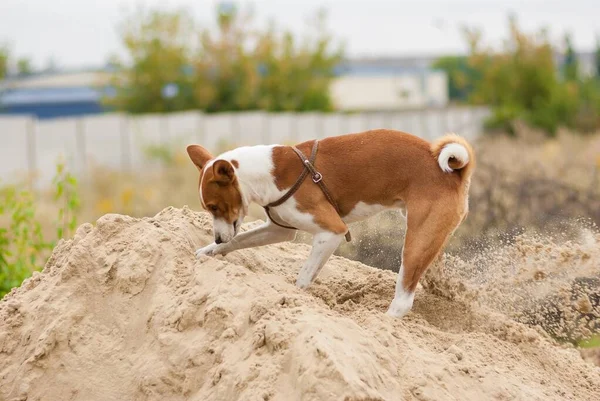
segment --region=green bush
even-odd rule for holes
[[[445,70],[449,77],[449,87],[451,98],[475,104],[490,105],[492,114],[486,125],[490,129],[513,132],[513,123],[518,120],[553,135],[559,127],[566,127],[585,132],[597,130],[600,126],[600,76],[583,79],[579,76],[579,67],[568,35],[565,40],[567,47],[564,64],[560,67],[555,60],[556,48],[552,46],[544,30],[534,34],[528,34],[520,30],[515,19],[511,18],[509,22],[509,35],[500,51],[482,46],[482,33],[476,30],[465,30],[465,35],[471,50],[467,57],[445,57],[438,60],[433,66]]]
[[[80,200],[78,194],[77,180],[65,167],[64,163],[59,162],[56,167],[56,173],[53,182],[54,190],[53,199],[56,203],[58,207],[58,212],[56,224],[56,229],[57,239],[69,237],[74,233],[77,226],[77,212],[80,206]]]
[[[475,84],[479,78],[479,71],[469,65],[469,61],[467,56],[445,56],[440,58],[433,63],[432,68],[444,71],[448,77],[448,95],[451,101],[467,102]]]
[[[201,109],[210,112],[254,110],[287,111],[330,110],[332,106],[328,88],[336,67],[342,59],[342,48],[334,46],[333,38],[326,31],[324,13],[319,13],[311,30],[300,39],[289,31],[280,34],[272,27],[260,29],[254,26],[251,13],[242,13],[237,7],[216,10],[217,29],[197,29],[195,22],[185,10],[167,12],[140,10],[125,19],[121,27],[121,38],[130,60],[114,60],[116,68],[111,80],[116,93],[104,99],[105,104],[116,109],[133,113],[163,112]]]
[[[32,193],[28,191],[19,191],[13,186],[9,186],[0,190],[0,218],[8,221],[8,228],[0,227],[0,298],[12,288],[18,286],[25,278],[29,277],[34,270],[38,270],[40,266],[40,257],[47,250],[52,248],[51,244],[45,241],[42,234],[40,222],[35,219],[35,206]]]
[[[41,228],[41,224],[36,215],[36,205],[34,193],[29,190],[19,190],[14,184],[0,188],[0,254],[0,299],[14,287],[19,286],[23,280],[29,277],[33,272],[41,269],[50,251],[55,246],[55,241],[49,241],[45,239]],[[77,223],[76,212],[79,207],[79,200],[77,194],[77,183],[75,179],[65,168],[64,164],[58,163],[56,171],[56,175],[53,182],[54,186],[54,199],[58,206],[58,213],[56,227],[57,240],[63,238],[74,232]]]

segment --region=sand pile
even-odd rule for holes
[[[235,252],[225,257],[194,259],[194,249],[211,241],[209,221],[205,215],[169,207],[153,218],[137,219],[112,214],[99,219],[95,228],[88,224],[80,227],[74,239],[58,246],[43,272],[32,277],[0,303],[0,400],[233,400],[254,401],[277,400],[512,400],[597,400],[600,389],[600,369],[583,360],[576,350],[557,347],[540,331],[512,321],[503,314],[485,311],[461,296],[447,297],[419,290],[413,312],[400,321],[384,314],[393,294],[395,275],[334,256],[309,292],[297,289],[293,284],[300,265],[309,251],[308,245],[283,244]]]
[[[600,234],[596,228],[579,226],[577,230],[572,230],[569,240],[558,239],[551,235],[522,234],[508,240],[503,244],[493,244],[486,249],[470,252],[471,258],[466,260],[448,255],[430,273],[433,277],[431,288],[453,296],[461,293],[464,299],[467,292],[471,291],[470,299],[475,299],[487,308],[499,312],[531,326],[540,326],[555,339],[577,343],[600,332]]]

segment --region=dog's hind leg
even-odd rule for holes
[[[260,246],[287,241],[291,241],[295,238],[296,230],[280,227],[269,221],[258,227],[239,234],[230,241],[226,243],[217,244],[213,243],[196,251],[196,257],[203,255],[224,255],[230,252],[240,249]]]
[[[443,248],[448,237],[458,224],[461,217],[451,205],[438,202],[428,204],[418,203],[412,207],[408,206],[407,226],[402,261],[397,280],[394,298],[386,314],[396,317],[402,317],[412,308],[415,290],[420,278]]]

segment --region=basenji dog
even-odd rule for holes
[[[297,277],[296,285],[304,289],[311,284],[349,230],[347,224],[365,219],[389,208],[401,209],[406,219],[406,232],[394,297],[387,312],[391,316],[402,317],[412,308],[415,292],[419,279],[443,248],[448,238],[465,218],[468,212],[468,190],[475,162],[472,148],[464,138],[453,134],[444,136],[432,143],[410,134],[393,130],[378,129],[359,133],[329,137],[318,141],[310,140],[294,146],[268,145],[240,147],[215,157],[200,145],[191,145],[186,148],[190,158],[200,172],[199,195],[202,206],[212,215],[215,242],[196,251],[196,256],[226,254],[235,250],[294,240],[297,229],[313,234],[312,248]],[[239,233],[242,222],[252,202],[267,208],[268,220],[259,227]]]

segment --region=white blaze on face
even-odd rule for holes
[[[236,232],[234,225],[229,223],[225,220],[221,218],[215,218],[213,215],[213,230],[216,241],[220,239],[220,241],[225,243],[230,241],[235,236]]]

